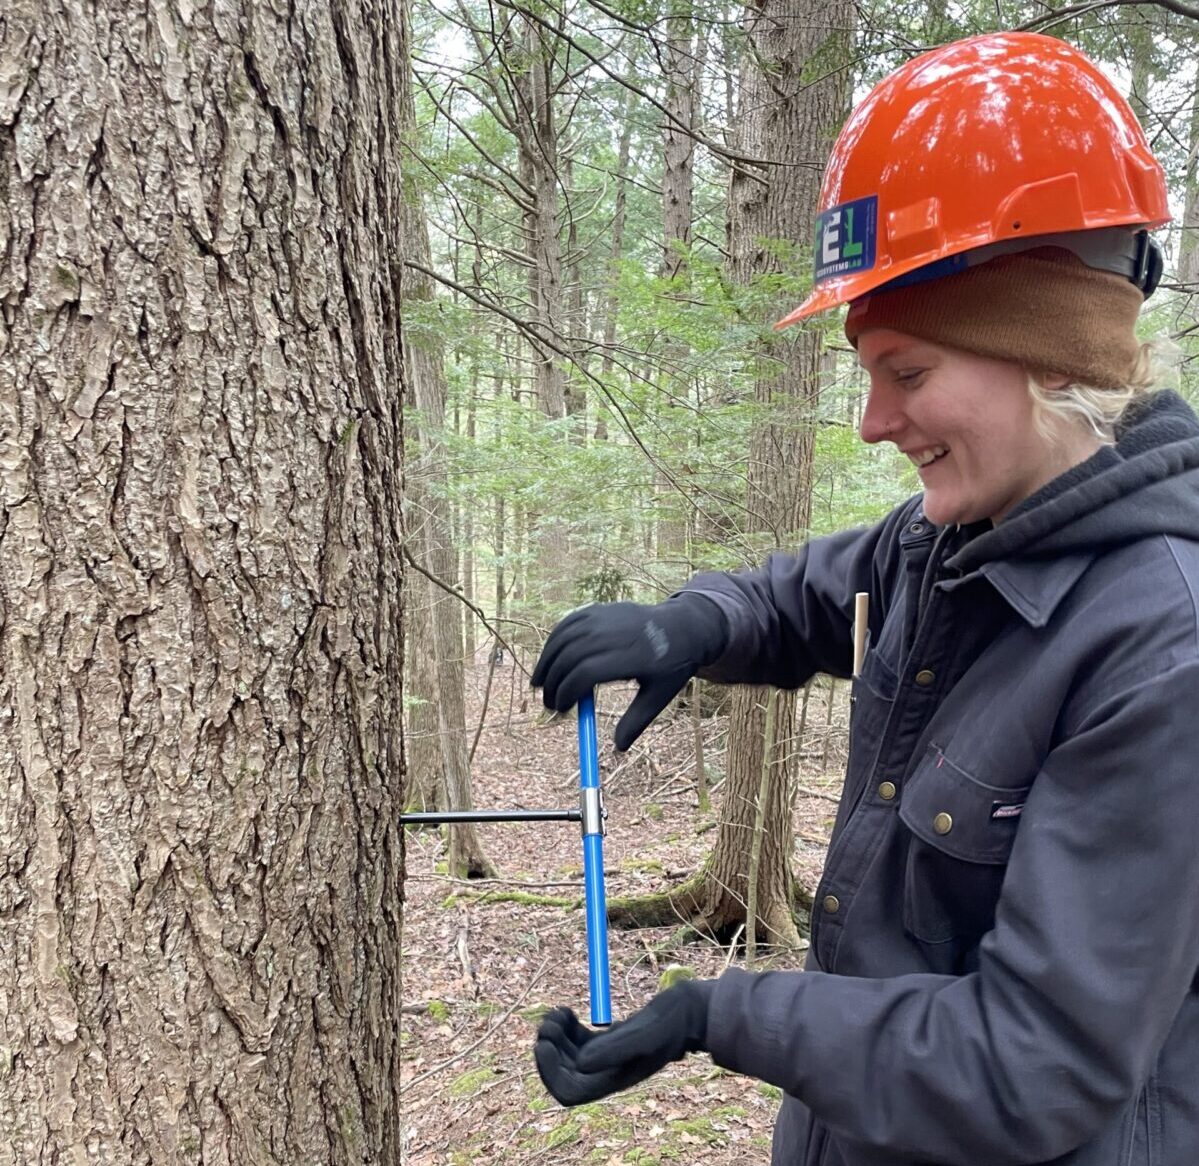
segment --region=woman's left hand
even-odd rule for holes
[[[586,1029],[569,1008],[557,1008],[547,1013],[539,1026],[534,1054],[539,1074],[548,1091],[563,1105],[572,1106],[591,1102],[636,1084],[690,1052],[705,1051],[708,1004],[714,981],[685,981],[659,994],[643,1009],[606,1030]]]

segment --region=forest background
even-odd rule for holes
[[[770,0],[755,3],[438,1],[412,7],[413,118],[406,157],[413,235],[428,245],[410,264],[404,319],[413,397],[407,432],[409,564],[406,711],[410,806],[528,805],[569,796],[570,737],[546,724],[524,678],[549,627],[571,606],[599,600],[659,601],[700,569],[734,569],[827,532],[874,520],[919,487],[907,460],[856,438],[866,385],[835,318],[776,333],[771,325],[807,294],[819,173],[851,105],[902,60],[949,39],[1004,28],[1033,30],[1074,42],[1100,61],[1130,100],[1167,171],[1175,222],[1161,232],[1167,276],[1141,318],[1142,336],[1164,340],[1166,384],[1199,398],[1199,11],[1184,4],[985,4]],[[715,1124],[693,1124],[704,1077],[648,1088],[631,1105],[572,1116],[548,1114],[527,1055],[531,1026],[545,1002],[580,1002],[581,948],[563,948],[561,885],[577,887],[578,861],[541,857],[546,831],[453,829],[446,848],[411,835],[407,983],[413,1029],[407,1052],[417,1161],[520,1160],[561,1152],[563,1161],[729,1161],[764,1138],[763,1094],[725,1089]],[[620,884],[610,917],[639,936],[613,935],[629,1008],[645,1002],[667,963],[712,975],[731,960],[796,962],[837,792],[844,712],[835,682],[819,677],[801,693],[691,690],[628,757],[604,757],[620,788],[610,792],[609,866]],[[529,992],[533,955],[575,975]],[[476,1014],[515,1004],[528,1023],[513,1031]],[[513,959],[511,936],[519,937],[516,978],[487,980],[489,962]],[[618,716],[621,693],[600,704]]]
[[[1193,401],[1199,393],[1199,10],[1185,0],[1069,4],[607,0],[150,0],[6,0],[0,7],[0,1166],[271,1166],[275,1164],[764,1161],[777,1095],[694,1058],[601,1105],[566,1112],[549,1101],[533,1069],[529,1044],[546,1006],[587,1004],[577,828],[551,824],[404,830],[404,807],[570,807],[578,796],[573,721],[546,718],[527,677],[547,631],[569,607],[592,600],[657,600],[702,568],[734,568],[841,526],[872,520],[917,486],[902,458],[856,439],[865,387],[833,318],[776,334],[771,324],[806,295],[819,173],[853,101],[900,60],[971,31],[1031,27],[1082,44],[1129,95],[1168,174],[1176,222],[1162,231],[1167,273],[1141,324],[1176,347],[1175,382]],[[626,1015],[676,975],[717,975],[727,965],[799,967],[845,761],[845,686],[820,676],[799,693],[692,687],[621,757],[609,738],[630,686],[599,693],[614,1014]]]

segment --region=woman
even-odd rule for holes
[[[835,146],[822,188],[814,293],[784,324],[847,302],[846,333],[871,381],[862,439],[893,442],[916,463],[924,491],[873,528],[820,539],[751,573],[701,575],[663,605],[597,605],[569,615],[551,634],[534,676],[550,708],[566,710],[595,683],[636,677],[640,691],[616,730],[624,749],[691,676],[795,688],[818,671],[849,676],[854,593],[869,592],[869,647],[856,684],[848,775],[815,908],[807,969],[679,984],[606,1033],[589,1031],[561,1008],[545,1017],[534,1052],[544,1083],[564,1105],[589,1101],[635,1083],[691,1050],[780,1087],[785,1094],[772,1149],[777,1166],[1058,1163],[1074,1166],[1196,1166],[1199,1149],[1199,714],[1199,421],[1175,394],[1151,393],[1134,322],[1161,269],[1147,230],[1168,220],[1163,178],[1126,103],[1086,57],[1049,37],[1001,33],[954,44],[905,64],[857,108]]]

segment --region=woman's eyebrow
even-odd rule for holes
[[[898,353],[902,356],[905,345],[903,341],[896,341],[875,355],[871,363],[876,367],[888,361]],[[860,368],[867,369],[866,363],[862,361],[859,353],[858,362]]]

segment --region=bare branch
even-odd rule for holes
[[[519,656],[511,645],[489,621],[484,611],[466,597],[460,589],[448,583],[430,571],[415,559],[406,542],[403,548],[405,558],[411,566],[437,586],[460,601],[472,611],[495,638],[508,649],[517,665],[527,676],[531,676],[520,660]]]
[[[1016,31],[1041,31],[1070,19],[1104,8],[1148,4],[1194,20],[1199,20],[1199,7],[1183,3],[1179,0],[1091,0],[1089,2],[1072,5],[1059,9],[1036,18],[1018,27]]]

